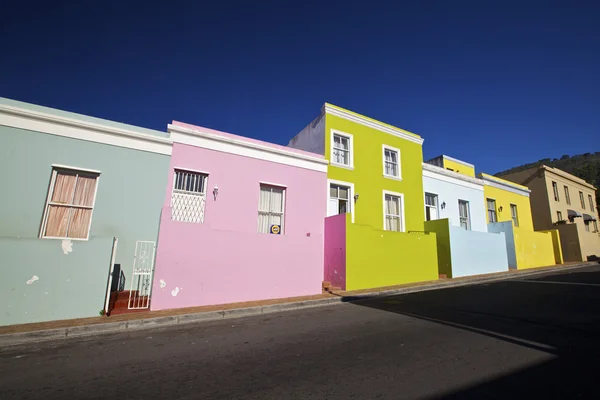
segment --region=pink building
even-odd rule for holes
[[[156,310],[309,295],[320,293],[323,277],[323,226],[326,213],[327,181],[327,161],[319,155],[174,121],[169,127],[173,145],[167,188],[161,219],[151,303],[151,309]]]

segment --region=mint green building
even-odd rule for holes
[[[96,316],[106,307],[109,285],[130,288],[135,258],[136,266],[146,273],[153,273],[154,251],[167,178],[172,145],[166,133],[0,98],[0,181],[3,189],[0,199],[0,325],[7,325]],[[120,266],[121,273],[110,283],[109,277],[114,264]]]

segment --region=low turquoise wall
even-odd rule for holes
[[[111,257],[113,238],[96,238],[92,241],[71,241],[71,247],[63,246],[61,240],[0,238],[0,253],[2,257],[0,263],[1,278],[0,283],[0,325],[8,325],[98,316],[104,305]]]

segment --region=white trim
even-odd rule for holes
[[[330,165],[333,166],[344,168],[352,170],[354,169],[354,149],[353,144],[354,142],[353,135],[351,134],[334,129],[330,129]],[[336,135],[348,138],[349,143],[349,147],[348,151],[349,155],[348,165],[339,163],[333,161],[334,159],[334,136]]]
[[[235,138],[223,136],[203,130],[202,128],[192,129],[168,124],[168,130],[174,143],[179,143],[241,156],[293,166],[320,172],[327,172],[328,161],[321,158],[276,148]]]
[[[423,144],[424,139],[409,132],[399,128],[394,127],[348,111],[326,103],[323,107],[325,113],[345,119],[352,122],[360,124],[367,127],[381,131],[421,145]]]
[[[83,169],[79,170],[73,167],[57,166],[53,164],[51,167],[51,184],[48,190],[46,202],[44,209],[44,214],[38,238],[43,239],[56,239],[78,241],[88,241],[90,236],[91,229],[99,185],[99,180],[101,175],[100,171],[95,171],[87,169]],[[57,169],[67,169],[73,172],[77,173],[81,172],[86,173],[92,173],[97,175],[95,182],[95,189],[93,201],[91,206],[78,207],[71,204],[66,206],[71,206],[71,208],[80,208],[91,209],[90,220],[88,226],[88,230],[85,238],[58,237],[50,236],[45,236],[44,233],[46,229],[50,203],[50,200],[54,190],[57,174]],[[75,194],[76,185],[74,188],[73,197]]]
[[[527,189],[523,189],[508,182],[505,182],[480,174],[480,178],[483,180],[485,185],[497,188],[498,189],[521,195],[529,198],[531,190]]]
[[[52,169],[53,168],[62,169],[72,170],[101,175],[101,171],[97,170],[83,168],[58,164],[51,164]]]
[[[176,170],[184,171],[201,174],[210,175],[210,173],[206,171],[199,170],[182,167],[174,166],[176,167],[173,167],[174,172]]]
[[[400,232],[406,232],[405,210],[404,195],[403,193],[394,192],[392,191],[382,190],[382,196],[383,206],[382,210],[383,220],[383,230],[386,231],[386,224],[385,201],[385,196],[388,195],[398,197],[400,198],[400,203],[401,211],[400,209],[401,219],[401,228]],[[393,230],[388,232],[394,232]]]
[[[475,167],[474,165],[469,163],[449,156],[444,155],[440,156],[444,159],[469,167],[474,169]]]
[[[276,183],[264,181],[259,181],[259,184],[263,185],[267,185],[287,189],[287,185]]]
[[[169,138],[140,133],[126,129],[54,115],[0,104],[0,125],[76,139],[161,154],[166,155],[171,155],[172,149],[172,142]]]
[[[444,169],[427,163],[423,163],[423,177],[434,179],[448,183],[457,185],[480,191],[484,191],[484,180],[479,179],[455,172]]]
[[[400,149],[384,144],[382,144],[382,157],[383,173],[383,177],[396,180],[402,181],[402,170],[401,157],[401,153]],[[397,162],[398,174],[397,176],[393,175],[386,174],[386,168],[385,151],[389,150],[397,153]]]
[[[348,200],[350,204],[351,218],[351,222],[354,223],[355,221],[355,210],[356,202],[354,202],[355,189],[353,183],[343,181],[328,179],[327,182],[327,189],[326,193],[327,203],[326,203],[329,208],[330,194],[330,185],[332,184],[344,186],[350,188],[349,198]]]

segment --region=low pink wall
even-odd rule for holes
[[[344,291],[346,288],[346,214],[339,214],[341,215],[332,216],[325,219],[324,236],[324,280],[329,282],[335,287],[339,287]]]
[[[325,173],[207,149],[174,143],[168,181],[159,234],[151,308],[155,310],[309,295],[320,293],[323,274],[323,227],[326,210],[327,181]],[[170,198],[173,185],[174,169],[202,171],[208,174],[204,224],[171,222]],[[286,186],[285,217],[284,232],[281,236],[257,233],[259,192],[260,181]],[[215,185],[219,187],[218,197],[213,199],[212,190]]]

